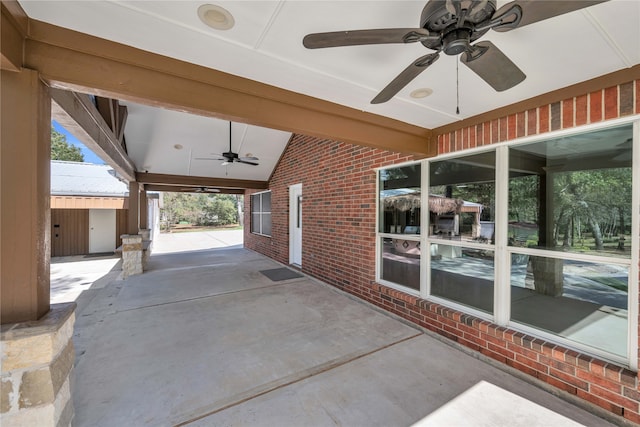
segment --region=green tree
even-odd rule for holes
[[[84,162],[84,157],[79,147],[74,146],[68,143],[65,135],[57,131],[52,126],[51,131],[51,160],[60,160],[76,162]]]
[[[171,224],[176,224],[184,221],[194,225],[229,225],[238,223],[238,198],[233,195],[217,194],[166,193],[163,195],[163,217]]]

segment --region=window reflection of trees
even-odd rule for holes
[[[628,241],[630,237],[632,183],[630,126],[623,127],[510,148],[509,215],[509,245],[568,250],[576,252],[596,251],[597,253],[630,256]]]

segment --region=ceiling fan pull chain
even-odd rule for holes
[[[460,115],[459,104],[459,61],[456,57],[456,114]]]

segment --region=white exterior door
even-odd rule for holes
[[[302,184],[298,184],[290,186],[289,191],[289,234],[290,238],[289,245],[289,262],[294,265],[301,266],[302,262]]]
[[[94,253],[113,252],[115,249],[116,217],[116,209],[89,209],[89,253]]]

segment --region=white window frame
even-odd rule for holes
[[[258,192],[250,195],[250,233],[266,237],[271,237],[273,233],[267,234],[262,233],[263,228],[262,223],[263,215],[268,213],[271,219],[271,210],[267,212],[262,210],[262,195],[269,193],[272,195],[272,190],[267,190],[265,191]],[[260,212],[254,212],[253,196],[260,196]],[[261,231],[253,231],[254,227],[254,223],[253,218],[254,213],[259,215],[260,220],[259,229]],[[273,200],[271,196],[271,205],[272,207]],[[273,225],[273,221],[271,221],[271,225]]]
[[[423,284],[426,278],[423,277],[424,263],[422,253],[420,264],[420,291],[392,282],[382,279],[382,267],[381,262],[383,253],[382,242],[382,238],[398,238],[411,241],[420,241],[421,248],[425,243],[423,229],[424,231],[424,209],[421,209],[420,223],[421,235],[409,235],[394,233],[386,233],[380,232],[380,214],[383,208],[379,205],[380,199],[380,172],[385,170],[405,167],[420,164],[421,177],[420,181],[421,185],[424,183],[425,175],[424,169],[427,164],[423,161],[408,161],[374,169],[376,173],[376,215],[375,219],[376,227],[376,253],[375,276],[376,282],[401,291],[405,293],[420,297],[424,297],[422,292]],[[421,206],[424,206],[424,197],[421,200]]]
[[[490,145],[446,154],[416,162],[407,162],[376,168],[376,281],[385,285],[495,323],[584,353],[627,366],[634,371],[638,371],[638,287],[640,248],[640,115],[628,117],[506,141]],[[428,194],[429,176],[431,162],[457,158],[488,151],[496,151],[495,223],[505,225],[508,221],[508,184],[509,168],[508,159],[510,147],[568,136],[588,133],[633,123],[632,193],[631,242],[631,259],[613,258],[601,255],[579,254],[530,248],[518,248],[507,246],[508,229],[504,226],[496,227],[495,245],[456,241],[446,241],[446,245],[494,250],[494,315],[431,295],[429,277],[431,258],[430,244],[443,243],[441,239],[431,238],[426,232],[417,236],[401,235],[406,240],[419,240],[422,249],[420,268],[420,291],[381,279],[382,238],[387,237],[398,238],[398,234],[380,233],[380,171],[414,164],[421,163],[422,206],[428,206]],[[597,263],[622,265],[628,268],[627,353],[626,358],[573,341],[536,328],[511,321],[510,274],[512,253],[542,256],[549,258],[573,259]],[[428,209],[421,209],[421,230],[429,230],[429,220]]]

